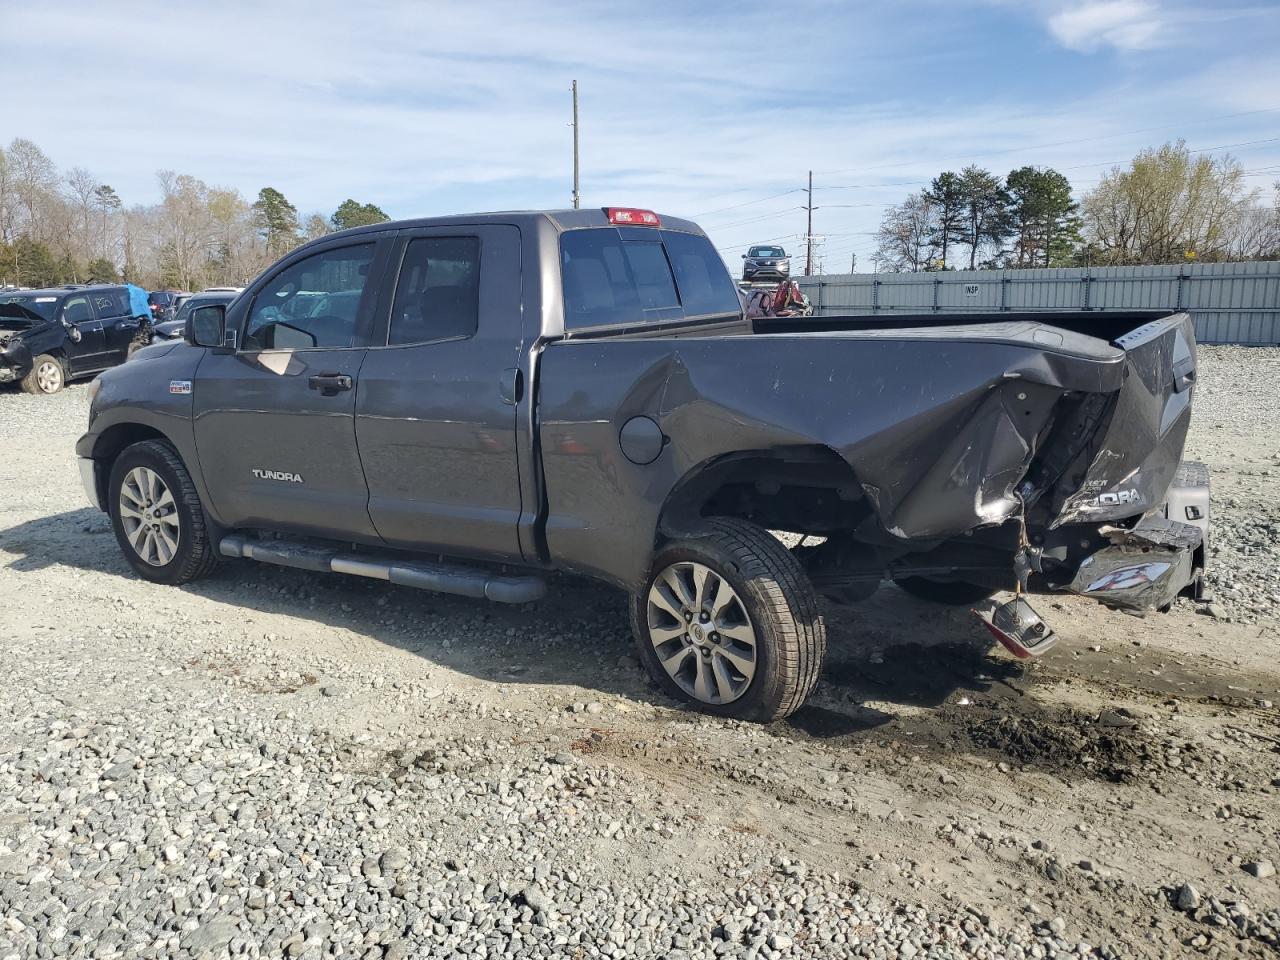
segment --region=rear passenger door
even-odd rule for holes
[[[381,537],[391,545],[502,560],[520,559],[517,526],[521,505],[516,443],[516,405],[521,387],[518,372],[522,337],[520,233],[516,226],[489,224],[469,227],[430,228],[402,231],[392,255],[391,301],[364,361],[356,404],[356,435],[369,489],[369,512]]]
[[[104,363],[119,364],[127,358],[129,347],[140,325],[131,315],[128,293],[124,288],[94,291],[91,297],[98,317],[101,322],[104,341]]]

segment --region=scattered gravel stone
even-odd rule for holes
[[[1275,875],[1276,871],[1274,865],[1270,859],[1263,859],[1261,860],[1244,863],[1243,868],[1246,872],[1255,877],[1261,879],[1269,878]]]

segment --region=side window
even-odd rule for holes
[[[410,241],[406,249],[397,283],[388,336],[388,345],[402,345],[468,337],[474,335],[478,326],[480,257],[480,240],[474,237],[420,237]]]
[[[274,277],[256,295],[246,323],[242,344],[244,350],[331,348],[348,347],[354,345],[361,302],[368,282],[376,245],[369,243],[323,251],[292,264]]]
[[[621,323],[634,323],[653,317],[646,311],[678,311],[680,306],[670,266],[657,233],[652,240],[622,240],[617,230],[608,229],[567,231],[561,237],[561,254],[566,326],[572,328]]]
[[[686,316],[691,317],[718,314],[736,314],[742,312],[735,285],[714,246],[707,237],[673,232],[664,232],[663,237],[672,266]]]
[[[80,323],[94,319],[94,317],[87,296],[76,296],[65,301],[62,314],[64,322],[73,323]]]
[[[129,312],[129,302],[126,292],[122,290],[109,290],[96,293],[93,296],[95,309],[99,318],[112,319],[127,316]]]

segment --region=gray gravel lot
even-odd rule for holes
[[[1190,454],[1210,462],[1215,482],[1212,611],[1181,601],[1169,615],[1137,620],[1067,597],[1043,605],[1063,640],[1043,661],[1018,665],[992,649],[968,612],[935,607],[887,587],[857,609],[831,608],[832,660],[812,704],[787,723],[757,728],[682,712],[651,687],[631,653],[622,598],[602,586],[559,580],[544,603],[516,610],[360,581],[235,562],[184,589],[155,586],[132,577],[102,516],[84,506],[71,448],[87,416],[83,384],[49,399],[0,390],[0,627],[8,668],[0,679],[0,959],[35,957],[823,957],[1275,956],[1280,936],[1280,788],[1279,552],[1280,548],[1280,351],[1204,347]]]

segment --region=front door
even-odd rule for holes
[[[238,303],[228,316],[228,329],[237,335],[238,350],[210,350],[200,363],[193,385],[195,435],[200,464],[216,517],[229,527],[253,527],[372,541],[378,539],[367,510],[368,492],[356,447],[354,425],[355,400],[376,298],[376,280],[382,254],[391,241],[371,237],[334,245],[289,260]]]
[[[520,232],[514,225],[488,225],[402,231],[391,260],[398,266],[390,310],[382,316],[362,370],[356,406],[356,434],[370,491],[369,512],[380,535],[392,545],[495,559],[519,560],[518,525],[521,503],[516,444],[516,375],[521,346]]]
[[[106,348],[102,322],[96,319],[88,295],[76,295],[66,299],[62,305],[61,320],[67,332],[66,352],[68,365],[72,374],[77,375],[102,369],[109,365],[106,355]]]

